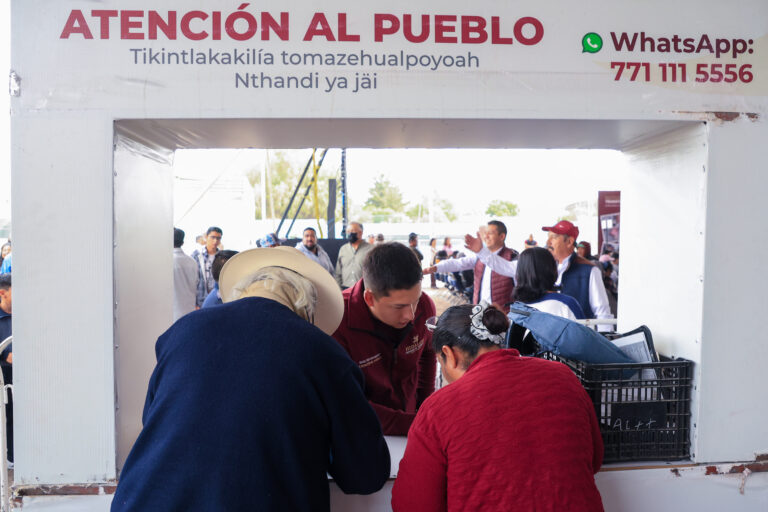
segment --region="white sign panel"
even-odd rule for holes
[[[768,90],[768,4],[758,0],[739,3],[738,8],[718,2],[647,2],[618,6],[613,2],[568,3],[512,2],[447,2],[414,4],[402,1],[376,6],[336,2],[319,4],[301,1],[196,5],[175,1],[42,2],[38,0],[15,3],[15,23],[36,28],[36,37],[22,40],[12,65],[22,79],[21,100],[26,109],[110,109],[131,117],[177,116],[360,117],[538,117],[555,106],[562,117],[612,117],[631,113],[643,117],[667,118],[702,111],[764,112]]]

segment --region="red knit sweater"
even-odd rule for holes
[[[394,511],[547,511],[590,512],[603,510],[600,494],[594,483],[594,475],[602,463],[603,445],[593,405],[578,380],[566,366],[558,363],[519,356],[516,350],[497,350],[479,356],[460,379],[435,393],[423,403],[409,432],[406,448],[393,489],[392,503]]]

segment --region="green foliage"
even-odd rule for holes
[[[405,213],[408,218],[412,221],[417,222],[422,222],[428,219],[429,212],[427,207],[423,202],[415,205],[407,209]]]
[[[457,220],[457,216],[454,210],[454,206],[449,200],[437,198],[435,202],[437,206],[449,222],[453,222]]]
[[[492,217],[513,217],[519,214],[519,210],[518,205],[509,201],[499,200],[493,200],[488,206],[485,213]]]
[[[453,222],[458,218],[454,210],[454,205],[449,201],[438,197],[433,200],[433,204],[435,205],[434,220],[438,222],[446,221]],[[429,218],[428,198],[422,198],[421,202],[408,209],[405,213],[408,218],[415,222],[426,222]]]
[[[403,199],[400,189],[389,181],[382,173],[375,179],[374,183],[369,190],[369,196],[364,205],[363,209],[366,213],[370,214],[372,222],[376,223],[383,222],[396,222],[402,220],[403,213],[408,204]]]

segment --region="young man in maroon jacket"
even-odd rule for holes
[[[420,405],[434,390],[436,360],[431,344],[431,333],[426,329],[425,320],[435,315],[435,306],[430,297],[421,291],[422,271],[419,262],[411,249],[400,243],[385,243],[372,248],[363,263],[363,277],[353,286],[343,292],[345,306],[343,319],[333,336],[363,371],[365,378],[365,394],[380,419],[384,435],[406,435]]]

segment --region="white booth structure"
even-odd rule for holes
[[[171,323],[172,162],[175,150],[185,148],[302,148],[306,147],[533,148],[615,149],[626,153],[630,163],[621,199],[622,275],[619,330],[649,325],[659,352],[695,361],[690,462],[609,466],[596,476],[607,510],[766,510],[768,503],[768,413],[768,335],[762,322],[768,278],[762,266],[768,250],[765,198],[768,194],[768,4],[764,0],[649,2],[489,1],[469,4],[455,0],[412,2],[397,0],[375,6],[357,2],[292,0],[240,3],[127,0],[12,0],[12,212],[14,233],[15,449],[15,506],[30,510],[106,510],[123,462],[138,433],[147,381],[154,364],[154,341]],[[388,510],[390,485],[371,498],[333,495],[333,510]],[[547,192],[511,190],[513,194]]]

